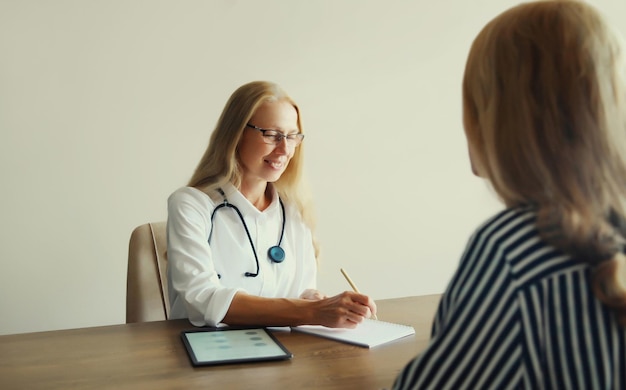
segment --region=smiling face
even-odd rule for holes
[[[289,146],[285,138],[275,145],[266,143],[261,131],[246,127],[238,146],[238,155],[242,170],[242,187],[251,188],[260,188],[264,189],[268,182],[274,182],[279,179],[287,167],[294,154],[295,147]],[[284,100],[266,101],[262,103],[250,119],[249,123],[260,128],[276,130],[286,135],[299,132],[297,111],[290,103]]]

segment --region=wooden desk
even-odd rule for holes
[[[177,320],[0,336],[0,389],[78,388],[149,389],[175,388],[250,389],[343,389],[374,389],[389,388],[404,365],[427,345],[432,321],[440,295],[430,295],[377,301],[380,319],[414,326],[417,334],[371,349],[362,348],[296,332],[276,332],[276,337],[295,355],[291,360],[193,368],[180,338],[180,331],[193,328],[186,320]]]

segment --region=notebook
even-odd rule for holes
[[[410,326],[370,319],[365,319],[355,329],[339,328],[330,328],[322,326],[312,325],[304,325],[291,328],[292,330],[315,335],[367,348],[372,348],[401,338],[415,334],[415,329]]]

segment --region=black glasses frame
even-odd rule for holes
[[[247,123],[245,126],[261,132],[265,143],[275,145],[279,144],[284,139],[286,139],[288,143],[293,146],[297,146],[301,143],[305,136],[303,133],[285,134],[277,130],[271,129],[266,129]]]

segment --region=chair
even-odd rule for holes
[[[127,276],[126,313],[126,323],[155,321],[168,319],[170,310],[168,296],[168,291],[166,271],[167,262],[166,251],[166,223],[162,221],[140,225],[134,229],[130,237]]]

